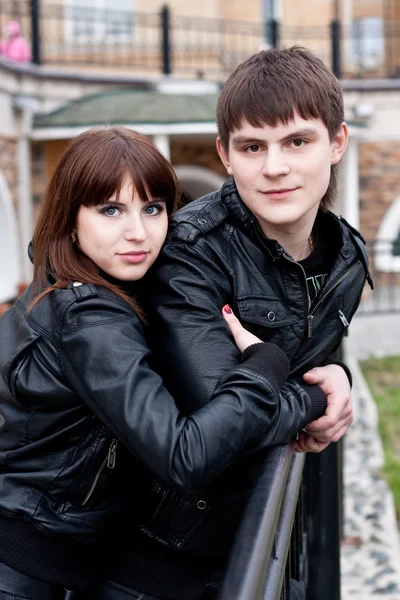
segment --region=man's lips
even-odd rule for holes
[[[296,187],[294,188],[277,189],[271,190],[261,191],[262,194],[272,200],[278,200],[286,198],[292,195],[298,188]]]
[[[268,195],[271,194],[281,194],[290,193],[295,191],[299,188],[296,187],[295,188],[275,189],[263,191],[261,193]]]

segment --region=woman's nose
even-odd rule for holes
[[[131,219],[126,229],[125,234],[126,239],[134,241],[144,241],[147,236],[146,230],[141,218],[135,218]]]

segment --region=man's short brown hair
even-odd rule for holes
[[[304,119],[319,119],[326,125],[331,142],[338,131],[344,119],[343,94],[338,80],[319,58],[305,48],[294,46],[286,49],[270,49],[257,53],[237,67],[227,80],[221,91],[217,105],[217,124],[220,140],[226,151],[229,147],[229,136],[232,131],[241,127],[244,121],[257,128],[267,124],[274,127],[279,123],[288,124],[294,117],[296,113]],[[321,202],[321,209],[326,210],[333,204],[337,189],[337,165],[332,165],[329,187]]]

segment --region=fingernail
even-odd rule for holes
[[[232,314],[232,311],[229,305],[227,303],[223,308],[224,312],[228,314]]]

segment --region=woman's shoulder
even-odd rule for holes
[[[129,320],[140,323],[139,317],[132,307],[118,294],[107,288],[89,283],[73,282],[65,289],[61,290],[55,290],[53,297],[53,302],[64,307],[63,325],[69,327],[93,326],[97,324],[113,321]]]

